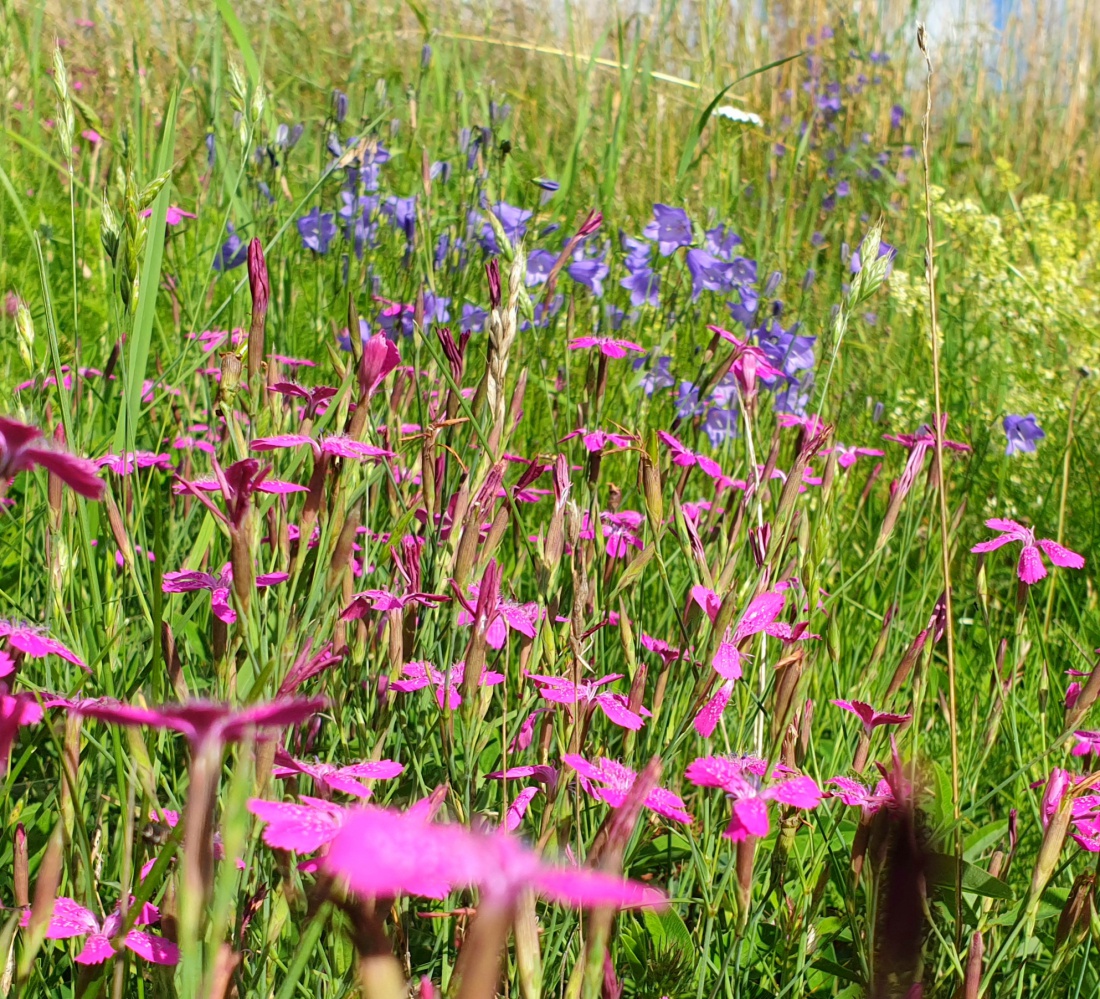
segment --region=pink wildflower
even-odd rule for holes
[[[831,448],[825,449],[821,452],[824,456],[835,451],[838,455],[837,463],[842,468],[847,469],[856,463],[859,457],[881,457],[886,453],[881,449],[858,447],[850,447],[842,444],[838,444]]]
[[[433,606],[450,600],[448,596],[438,594],[416,593],[395,594],[385,589],[370,589],[354,594],[349,605],[340,615],[343,620],[361,619],[370,610],[385,612],[401,610],[411,604],[419,604],[425,606]]]
[[[788,413],[776,413],[776,424],[782,428],[790,428],[797,427],[802,430],[804,439],[809,440],[823,432],[827,425],[817,414],[803,415]]]
[[[645,518],[641,512],[625,510],[617,513],[605,511],[600,514],[603,534],[606,540],[605,550],[608,557],[616,559],[624,558],[632,547],[641,550],[644,546],[640,534]],[[584,539],[593,539],[595,535],[586,510],[579,536]]]
[[[80,495],[93,499],[99,499],[104,489],[104,484],[96,475],[97,470],[94,463],[86,459],[36,443],[42,436],[42,430],[5,418],[0,418],[0,489],[7,485],[20,472],[40,465]]]
[[[885,725],[901,725],[911,720],[912,714],[898,714],[876,711],[867,703],[856,700],[838,700],[832,700],[833,704],[858,716],[862,722],[866,736],[870,736],[874,728]]]
[[[735,346],[734,359],[731,367],[735,377],[745,395],[751,399],[755,394],[757,378],[770,380],[784,377],[784,372],[770,364],[764,351],[759,347],[740,340],[731,332],[715,325],[709,325],[708,329]]]
[[[865,815],[872,815],[884,806],[893,806],[895,802],[890,783],[885,779],[880,779],[873,791],[868,787],[859,782],[839,774],[825,782],[838,788],[837,792],[828,792],[828,796],[837,798],[850,807],[860,807]]]
[[[534,639],[540,615],[538,604],[534,602],[520,603],[498,598],[496,605],[496,613],[491,616],[485,632],[487,644],[497,650],[503,648],[509,630],[515,631],[529,639]],[[468,587],[470,603],[459,612],[458,624],[464,626],[473,625],[475,616],[474,609],[478,601],[480,593],[479,584],[475,583]]]
[[[188,212],[174,205],[169,205],[166,214],[166,225],[173,226],[180,224],[186,218],[191,219],[198,218],[195,213]],[[141,212],[142,217],[150,217],[152,214],[152,208],[147,208]]]
[[[532,786],[522,789],[509,806],[506,816],[501,827],[508,832],[514,832],[520,825],[533,799],[539,792],[540,788]]]
[[[818,805],[822,797],[821,789],[810,777],[803,775],[790,776],[787,768],[775,767],[772,773],[781,777],[774,783],[762,787],[761,781],[766,768],[762,771],[760,765],[763,761],[751,757],[731,758],[710,756],[698,758],[688,766],[685,776],[698,786],[722,788],[733,800],[731,820],[723,835],[736,843],[751,836],[764,837],[771,830],[766,804],[771,799],[790,806],[810,810]]]
[[[400,364],[400,355],[396,345],[381,332],[369,338],[363,345],[363,351],[359,371],[360,388],[363,395],[369,398],[389,373]]]
[[[897,503],[906,496],[915,482],[917,476],[924,464],[928,452],[934,448],[936,438],[933,428],[924,423],[914,434],[883,435],[883,439],[898,443],[909,449],[910,453],[906,466],[896,484]],[[945,448],[959,452],[971,452],[971,447],[964,443],[944,438],[943,444]],[[948,418],[946,413],[942,416],[941,435],[945,435]]]
[[[671,434],[660,430],[657,435],[663,443],[671,449],[673,464],[682,467],[689,467],[696,465],[707,475],[713,479],[717,479],[723,475],[721,467],[715,460],[707,456],[689,449]]]
[[[172,470],[172,455],[145,451],[128,452],[123,455],[108,454],[94,461],[97,468],[107,468],[116,474],[124,476],[132,474],[135,470],[149,468]]]
[[[629,709],[626,696],[620,694],[600,693],[598,688],[622,678],[623,674],[610,674],[596,680],[576,684],[568,678],[543,675],[525,674],[539,686],[539,693],[544,699],[568,706],[582,706],[586,709],[599,708],[614,725],[631,730],[639,730],[644,724],[644,717],[650,713],[643,708],[637,713]]]
[[[1100,731],[1089,731],[1079,730],[1074,732],[1074,737],[1077,740],[1071,752],[1075,756],[1100,755]]]
[[[337,388],[330,386],[320,386],[309,390],[292,382],[277,382],[269,387],[269,391],[289,397],[303,399],[305,403],[303,414],[303,418],[312,419],[324,412],[329,402],[338,392]],[[272,355],[273,359],[279,355]]]
[[[276,753],[275,766],[272,771],[273,776],[280,779],[287,779],[301,775],[312,778],[316,787],[328,793],[339,791],[360,798],[368,798],[373,791],[360,780],[391,779],[401,774],[405,769],[403,765],[391,760],[369,761],[342,766],[319,762],[309,763],[295,759],[280,748]]]
[[[179,593],[206,590],[211,591],[211,602],[214,615],[226,624],[234,624],[237,619],[236,611],[231,607],[229,595],[233,580],[232,563],[226,563],[217,575],[198,571],[180,571],[163,573],[162,588],[164,593]],[[290,578],[286,572],[275,572],[256,576],[255,583],[258,588],[264,588],[284,582]]]
[[[57,940],[86,936],[87,940],[74,961],[86,965],[98,965],[113,957],[117,952],[111,941],[124,927],[120,910],[116,908],[101,924],[92,912],[70,898],[62,896],[56,899],[46,933],[46,939]],[[150,962],[163,965],[176,965],[179,960],[179,948],[170,941],[142,930],[132,929],[122,941],[122,946]],[[159,910],[147,902],[134,922],[138,926],[146,926],[159,920]],[[29,926],[31,911],[23,913],[20,926]]]
[[[312,655],[312,638],[306,640],[304,647],[279,687],[277,697],[282,698],[294,693],[306,680],[316,676],[342,661],[344,653],[334,653],[334,643],[330,640],[316,653]]]
[[[632,341],[607,337],[589,336],[575,338],[569,342],[569,349],[574,350],[596,348],[604,355],[610,358],[620,359],[626,357],[628,350],[642,353],[646,352],[644,347]]]
[[[0,620],[0,638],[7,638],[9,646],[32,658],[42,658],[51,654],[58,656],[90,673],[90,668],[73,652],[59,641],[45,634],[33,626],[26,623]],[[8,675],[0,669],[0,676]]]
[[[266,477],[252,486],[253,493],[272,495],[286,495],[307,492],[309,487],[286,481]],[[191,494],[197,496],[201,493],[216,493],[222,490],[221,484],[215,479],[179,480],[173,485],[172,492],[176,495]],[[216,513],[219,518],[224,519],[220,510],[208,505],[212,512]],[[197,447],[202,450],[207,450],[198,443]]]
[[[654,638],[643,633],[640,638],[642,647],[660,657],[663,666],[667,667],[685,655],[681,650],[672,646],[666,641]]]
[[[533,740],[535,726],[542,714],[553,711],[553,708],[538,708],[528,714],[521,725],[520,729],[510,745],[510,752],[519,752],[530,747]]]
[[[602,757],[594,764],[576,754],[563,754],[562,761],[578,773],[581,786],[586,793],[617,809],[622,805],[637,779],[635,771],[618,762]],[[655,813],[685,824],[691,824],[693,818],[685,811],[683,799],[665,788],[656,787],[645,798],[644,805]]]
[[[552,788],[557,786],[558,772],[554,767],[547,765],[523,765],[510,768],[504,771],[497,771],[486,775],[486,779],[499,780],[507,780],[528,778],[547,785]]]
[[[308,436],[295,434],[286,434],[265,438],[256,439],[250,442],[250,450],[263,452],[277,449],[310,446],[318,457],[323,454],[362,461],[378,461],[395,456],[392,451],[367,444],[342,435],[332,435],[319,442]]]
[[[462,704],[461,690],[465,680],[465,661],[458,661],[445,671],[438,670],[428,661],[406,663],[401,672],[407,679],[392,681],[390,685],[393,689],[406,693],[429,687],[434,687],[440,707],[444,707],[445,693],[448,705],[453,711]],[[483,667],[477,686],[495,686],[504,682],[504,675]]]
[[[1043,562],[1040,549],[1055,566],[1077,569],[1083,568],[1085,561],[1083,557],[1050,539],[1036,539],[1034,530],[1026,527],[1013,520],[994,518],[986,521],[987,528],[1000,532],[1000,536],[973,546],[971,551],[975,553],[989,552],[1016,541],[1022,542],[1023,546],[1017,567],[1017,573],[1020,580],[1030,586],[1047,575],[1047,570]]]
[[[560,439],[559,443],[580,437],[585,448],[590,453],[601,451],[609,444],[620,450],[629,448],[634,442],[635,438],[628,434],[611,432],[599,430],[590,432],[583,428],[578,428]]]
[[[707,739],[711,735],[728,703],[735,683],[742,675],[741,665],[744,654],[737,648],[745,639],[762,632],[787,641],[794,640],[802,634],[803,626],[799,625],[797,629],[776,620],[784,608],[785,596],[777,592],[767,592],[756,595],[735,628],[728,629],[719,643],[711,665],[724,681],[710,701],[704,705],[695,718],[694,726],[698,734]],[[701,585],[692,586],[691,597],[707,613],[713,624],[717,619],[722,601],[715,592]]]

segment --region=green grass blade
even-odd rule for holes
[[[147,242],[141,277],[138,305],[131,336],[127,368],[127,388],[114,436],[114,451],[121,454],[126,448],[127,437],[133,438],[141,405],[142,388],[150,351],[163,256],[167,213],[171,192],[171,182],[164,185],[154,202],[148,227]],[[174,154],[179,93],[177,88],[172,93],[164,120],[164,130],[156,159],[155,176],[171,169]]]
[[[229,0],[215,0],[219,12],[239,50],[246,69],[254,87],[261,82],[261,73],[260,64],[244,27]]]
[[[682,181],[692,165],[696,147],[705,127],[718,104],[733,87],[746,80],[797,59],[803,55],[802,50],[794,54],[761,66],[739,77],[720,90],[707,106],[699,118],[693,125],[685,143],[677,172],[677,182]]]

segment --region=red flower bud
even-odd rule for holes
[[[499,309],[502,301],[501,284],[499,264],[496,258],[492,258],[486,265],[486,272],[489,285],[489,296],[491,309]]]
[[[265,332],[266,316],[270,295],[270,284],[266,262],[260,240],[253,236],[248,248],[247,264],[252,303],[252,316],[248,342],[248,372],[250,381],[254,383],[262,364],[265,352]]]

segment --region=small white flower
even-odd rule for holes
[[[757,127],[763,127],[764,122],[760,116],[753,112],[749,111],[730,105],[723,105],[715,109],[714,114],[733,122],[751,125]]]

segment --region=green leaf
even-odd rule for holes
[[[1004,881],[994,877],[976,865],[962,861],[962,887],[965,892],[989,898],[1011,901],[1014,897],[1012,890]],[[955,883],[955,858],[949,855],[934,853],[929,855],[926,870],[926,879],[931,886],[953,890]]]
[[[934,789],[930,810],[934,828],[942,830],[950,826],[953,820],[952,789],[951,779],[944,766],[933,760],[931,765]]]
[[[965,840],[964,849],[964,857],[971,860],[975,859],[1004,837],[1008,828],[1008,819],[1001,819],[992,821],[974,832]]]
[[[650,542],[642,552],[627,568],[622,574],[611,596],[612,600],[625,590],[636,583],[641,576],[646,566],[656,553],[656,543]]]
[[[857,973],[853,972],[834,962],[823,958],[819,958],[813,963],[812,967],[816,970],[832,976],[837,979],[859,985],[863,984],[862,980]]]
[[[793,55],[777,60],[751,71],[739,77],[726,86],[713,98],[689,132],[681,158],[677,173],[677,182],[681,181],[691,167],[696,147],[704,129],[715,109],[728,91],[741,82],[798,58],[804,53],[800,51]]]
[[[677,948],[686,956],[695,953],[695,947],[691,934],[683,920],[675,908],[670,907],[662,912],[656,912],[648,908],[643,910],[642,914],[648,932],[656,949]]]

